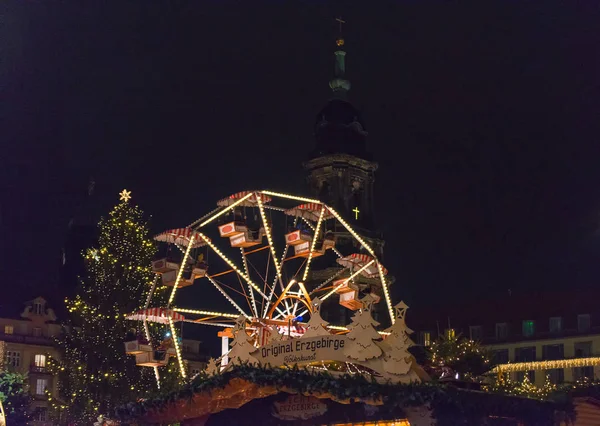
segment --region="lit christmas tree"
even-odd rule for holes
[[[86,276],[81,278],[76,298],[66,301],[71,317],[69,325],[57,342],[61,355],[60,360],[51,360],[50,368],[59,375],[60,401],[51,401],[54,414],[60,414],[61,422],[68,424],[91,424],[101,414],[112,415],[111,410],[124,403],[146,396],[157,389],[153,369],[137,367],[134,358],[126,355],[123,344],[128,330],[137,325],[125,319],[126,315],[141,308],[154,280],[154,276],[151,270],[151,261],[156,252],[155,244],[149,237],[148,227],[139,208],[129,204],[130,193],[124,190],[121,194],[121,203],[114,207],[108,218],[102,218],[99,224],[98,246],[88,249],[84,254],[87,272]],[[170,388],[179,383],[177,367],[173,362],[161,370],[161,389]],[[167,288],[157,288],[153,300],[160,306],[164,306],[168,295]],[[166,330],[151,324],[151,331],[155,342],[160,339]]]
[[[382,339],[375,327],[380,324],[371,317],[371,310],[374,300],[370,294],[361,299],[363,306],[352,318],[352,322],[348,327],[349,331],[346,337],[352,341],[344,350],[344,354],[349,357],[359,361],[363,361],[377,357],[382,354],[382,349],[374,342]]]
[[[7,424],[14,425],[28,424],[30,418],[29,407],[33,399],[29,391],[27,381],[27,376],[16,372],[4,371],[0,371],[0,402],[4,407]]]

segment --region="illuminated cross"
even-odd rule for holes
[[[339,24],[339,29],[340,35],[342,32],[342,25],[346,23],[346,21],[344,21],[341,17],[337,17],[339,18],[336,18],[336,20]]]
[[[120,194],[119,192],[120,197],[120,201],[127,202],[128,202],[131,197],[131,191],[127,191],[125,188]]]
[[[358,207],[356,207],[351,211],[355,213],[355,219],[358,220],[358,218],[360,210],[359,211]]]

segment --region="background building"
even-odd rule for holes
[[[505,298],[462,306],[456,305],[433,308],[427,312],[421,309],[411,312],[411,327],[418,331],[418,343],[427,346],[441,335],[452,336],[462,336],[480,342],[493,351],[498,372],[509,374],[512,380],[522,380],[526,374],[534,384],[542,385],[547,375],[553,383],[573,382],[579,379],[600,379],[600,310],[597,291],[572,293],[551,293],[519,295],[509,293]]]
[[[30,390],[34,398],[32,409],[36,413],[32,425],[37,426],[51,425],[48,415],[48,396],[45,390],[49,390],[52,398],[58,398],[58,379],[47,370],[47,364],[50,357],[58,357],[59,353],[54,346],[54,339],[61,331],[61,326],[57,321],[55,313],[48,305],[46,300],[40,296],[26,303],[22,312],[14,317],[0,317],[0,353],[4,352],[3,361],[3,368],[19,372],[28,375]],[[182,343],[182,353],[191,376],[205,370],[207,357],[201,349],[201,342],[197,340],[190,340],[184,339]],[[6,311],[0,314],[7,315]]]
[[[56,317],[52,309],[48,307],[45,299],[39,297],[26,303],[24,309],[20,315],[20,319],[10,318],[0,318],[0,341],[5,341],[4,356],[4,365],[5,369],[11,369],[28,375],[30,390],[34,398],[33,408],[37,410],[33,425],[40,425],[51,424],[47,420],[48,397],[46,393],[47,388],[53,396],[57,394],[57,381],[47,370],[47,363],[50,356],[57,356],[58,352],[53,346],[53,337],[60,333],[61,327],[56,322]]]

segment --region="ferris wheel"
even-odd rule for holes
[[[370,246],[336,210],[318,200],[265,190],[238,192],[218,201],[214,210],[184,228],[169,229],[154,238],[165,245],[165,254],[151,264],[156,277],[144,309],[129,316],[131,320],[142,321],[149,339],[147,322],[159,322],[170,326],[174,347],[169,349],[163,359],[156,359],[150,342],[127,342],[129,354],[136,355],[137,365],[154,367],[158,381],[158,367],[166,365],[169,356],[176,356],[183,376],[185,371],[175,324],[181,322],[221,328],[218,334],[222,339],[223,347],[222,366],[227,363],[228,340],[231,336],[231,329],[240,316],[245,317],[249,336],[253,337],[256,347],[266,344],[269,335],[273,330],[290,338],[303,336],[307,317],[313,312],[315,299],[321,303],[336,297],[340,305],[350,310],[361,309],[360,294],[371,293],[377,302],[381,292],[392,324],[395,320],[386,279],[387,272]],[[152,307],[152,293],[158,284],[171,287],[167,306]],[[330,331],[342,333],[347,329],[342,325],[328,325]]]

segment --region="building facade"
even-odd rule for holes
[[[60,325],[56,323],[56,317],[52,309],[48,307],[45,299],[39,297],[26,303],[24,309],[20,315],[20,319],[6,318],[0,318],[0,341],[4,341],[4,368],[20,372],[28,376],[30,390],[34,398],[32,409],[36,413],[32,425],[50,425],[48,418],[48,396],[46,390],[50,391],[51,395],[57,395],[58,385],[56,378],[46,370],[49,357],[55,357],[59,354],[53,346],[53,338],[59,334],[61,329]]]
[[[530,295],[511,295],[488,302],[473,303],[467,306],[440,307],[431,312],[417,311],[413,313],[411,324],[418,330],[418,342],[427,347],[433,340],[443,336],[460,336],[478,341],[493,351],[495,367],[494,372],[507,375],[514,380],[523,380],[526,374],[532,383],[542,386],[547,376],[552,383],[559,384],[588,379],[600,379],[600,309],[597,304],[598,291],[573,293],[549,293]],[[428,314],[434,320],[427,320]]]
[[[38,297],[26,303],[19,318],[0,318],[0,356],[3,351],[3,368],[27,375],[30,391],[34,399],[31,409],[34,414],[32,426],[46,426],[52,425],[48,415],[48,390],[51,398],[58,398],[58,379],[48,371],[47,367],[50,357],[58,358],[59,354],[54,345],[54,338],[61,333],[61,326],[57,321],[55,313],[48,305],[44,298]],[[206,369],[207,356],[201,351],[201,341],[184,339],[182,343],[182,354],[190,375],[194,375]]]

